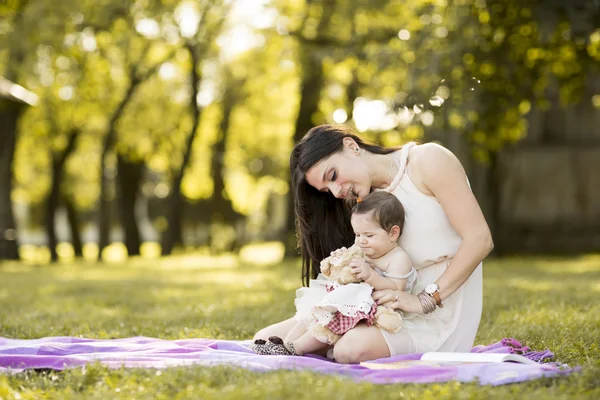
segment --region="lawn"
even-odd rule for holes
[[[468,398],[585,398],[600,399],[600,255],[588,255],[571,258],[515,258],[487,261],[484,267],[484,312],[475,344],[492,343],[504,337],[514,337],[536,350],[550,348],[561,362],[582,366],[582,372],[572,376],[497,387],[481,387],[476,384],[390,385],[357,384],[345,378],[300,372],[255,373],[240,369],[191,367],[162,370],[110,370],[98,365],[58,372],[29,372],[12,376],[0,375],[0,399],[143,398],[174,399],[325,398],[350,399],[417,398],[421,399]],[[195,255],[182,255],[158,260],[141,258],[103,265],[85,261],[54,265],[0,264],[0,336],[25,339],[47,336],[80,336],[94,338],[115,338],[141,335],[166,339],[206,337],[224,339],[249,339],[259,328],[292,315],[294,290],[300,283],[297,261],[275,265],[253,265],[230,257],[212,258]]]

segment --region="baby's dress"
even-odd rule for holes
[[[340,335],[355,327],[359,322],[364,320],[370,327],[374,322],[377,305],[371,296],[373,290],[372,286],[364,282],[342,285],[329,280],[320,273],[316,280],[311,280],[308,288],[301,288],[297,290],[295,303],[297,311],[294,318],[309,327],[313,324],[325,326],[334,332]],[[390,275],[374,267],[376,272],[385,277],[400,279],[407,279],[406,291],[410,293],[416,282],[417,271],[413,268],[406,275],[400,276]]]

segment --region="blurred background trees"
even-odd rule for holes
[[[0,4],[0,213],[0,259],[22,258],[49,261],[78,256],[103,259],[112,250],[123,255],[165,254],[199,248],[213,253],[236,251],[248,243],[279,241],[287,256],[296,254],[290,205],[288,159],[291,148],[311,126],[324,122],[349,124],[367,139],[389,147],[412,140],[437,141],[451,149],[463,162],[473,188],[494,231],[497,252],[588,252],[600,245],[600,187],[595,179],[600,173],[600,6],[597,1],[435,0],[259,0],[188,1],[184,0],[43,0],[9,0]]]

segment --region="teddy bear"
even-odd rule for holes
[[[337,251],[332,255],[322,260],[320,264],[320,268],[321,272],[329,281],[333,282],[333,288],[337,285],[358,284],[367,285],[363,283],[352,274],[349,264],[352,259],[357,258],[365,258],[362,250],[356,243],[348,249],[344,248]],[[374,305],[377,307],[375,315],[375,325],[389,332],[396,333],[402,328],[402,318],[401,314],[387,307]],[[315,310],[315,320],[311,321],[309,328],[313,336],[323,343],[334,344],[341,336],[322,324],[316,322],[323,317],[322,313],[328,311],[319,310]],[[320,317],[317,313],[321,313]]]

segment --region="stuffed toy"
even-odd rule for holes
[[[357,258],[364,258],[364,254],[358,245],[354,245],[347,249],[343,248],[321,261],[320,266],[321,272],[331,283],[327,284],[328,291],[334,291],[338,287],[344,285],[357,285],[368,286],[372,292],[373,287],[359,280],[351,273],[350,260]],[[309,329],[314,337],[323,343],[333,344],[342,336],[328,328],[327,323],[335,318],[335,314],[341,312],[331,307],[320,307],[318,304],[313,310],[314,320],[309,324]],[[373,308],[377,308],[374,316],[374,324],[384,330],[395,333],[401,329],[402,325],[402,318],[401,314],[389,308],[372,303],[371,310],[364,310],[368,313],[373,313]]]

